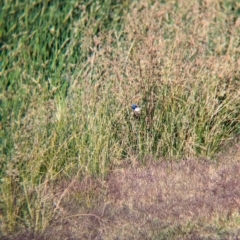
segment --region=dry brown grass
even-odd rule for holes
[[[43,235],[37,236],[23,234],[14,239],[238,239],[240,235],[239,221],[240,201],[240,145],[238,144],[231,148],[232,153],[227,161],[224,155],[218,163],[207,160],[185,160],[178,163],[164,161],[157,163],[150,160],[147,165],[143,166],[133,162],[111,173],[106,181],[102,181],[92,178],[62,182],[56,191],[55,197],[59,200],[59,196],[64,195],[58,210],[58,214]],[[86,202],[87,197],[91,197],[90,205]]]
[[[219,149],[219,144],[233,137],[231,133],[233,129],[239,122],[239,65],[238,37],[240,30],[237,20],[223,12],[223,7],[214,1],[209,1],[202,3],[195,1],[174,1],[163,4],[158,2],[140,1],[132,5],[131,12],[126,18],[126,25],[121,37],[111,31],[108,36],[97,36],[93,42],[92,55],[89,59],[88,67],[82,66],[83,72],[82,77],[87,83],[94,80],[93,86],[82,86],[82,80],[75,77],[72,90],[84,87],[89,89],[86,101],[95,98],[99,109],[104,106],[109,109],[114,108],[117,114],[107,113],[111,118],[118,141],[113,152],[124,152],[128,155],[137,154],[141,156],[151,155],[178,158],[184,156],[193,157],[197,155],[202,156],[213,156]],[[133,123],[129,117],[129,109],[132,103],[136,103],[141,106],[143,115],[141,125]],[[111,159],[117,159],[122,156],[117,155]],[[135,138],[139,131],[139,139]]]

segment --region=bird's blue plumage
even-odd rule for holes
[[[134,110],[138,107],[136,104],[133,104],[132,107],[133,111]]]
[[[139,115],[141,110],[140,107],[139,107],[135,104],[133,104],[132,107],[134,113],[138,115]]]

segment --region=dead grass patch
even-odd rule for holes
[[[61,239],[65,236],[69,239],[168,239],[236,239],[240,236],[239,221],[240,199],[240,164],[238,155],[234,155],[231,160],[222,160],[218,163],[207,160],[186,160],[179,162],[148,162],[147,166],[137,165],[127,165],[121,169],[112,172],[106,181],[100,181],[92,179],[88,179],[81,181],[75,181],[61,203],[61,209],[51,225],[43,235],[45,239]],[[85,192],[89,196],[96,196],[91,198],[92,206],[87,206],[86,198],[82,198]],[[239,143],[236,147],[238,154],[240,148]],[[69,186],[65,182],[65,188]]]

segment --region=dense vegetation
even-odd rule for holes
[[[110,170],[116,169],[133,157],[142,164],[147,164],[148,159],[162,159],[175,161],[183,159],[203,157],[216,160],[215,156],[223,147],[240,134],[240,51],[240,5],[232,0],[220,1],[114,1],[109,0],[91,1],[62,1],[32,0],[18,1],[4,1],[0,16],[1,78],[0,86],[1,92],[1,158],[0,162],[1,196],[0,202],[1,218],[1,234],[6,235],[22,229],[29,229],[35,232],[43,232],[55,216],[62,199],[55,200],[54,190],[60,180],[90,177],[106,179]],[[132,102],[140,105],[142,110],[141,117],[136,119],[132,114],[131,109]],[[87,196],[86,201],[91,202],[91,197]]]

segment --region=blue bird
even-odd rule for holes
[[[133,104],[132,107],[133,111],[135,115],[139,116],[141,112],[141,108],[139,107],[135,104]]]

